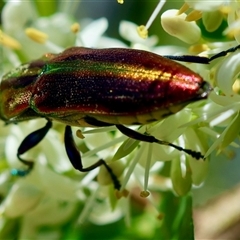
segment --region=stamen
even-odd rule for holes
[[[144,25],[139,26],[137,30],[140,36],[140,37],[145,38],[147,37],[147,31],[152,24],[155,19],[164,5],[166,1],[167,0],[160,0],[157,6],[152,14],[149,19],[145,27]]]
[[[136,165],[138,162],[140,158],[140,157],[145,149],[146,145],[147,144],[142,144],[142,145],[138,152],[134,158],[131,162],[130,164],[127,172],[123,179],[121,189],[124,189],[126,186],[136,166]]]
[[[154,11],[150,17],[150,18],[147,23],[146,26],[147,29],[149,29],[149,28],[157,16],[160,11],[164,5],[166,1],[167,0],[160,0],[157,6]]]
[[[116,138],[112,140],[111,141],[104,144],[100,146],[86,152],[82,154],[82,158],[93,156],[95,154],[101,151],[106,149],[107,148],[114,146],[114,145],[119,143],[125,140],[126,138],[125,136],[121,136],[121,137]]]
[[[117,190],[115,190],[115,195],[117,199],[121,199],[122,197],[127,198],[129,194],[129,191],[126,189],[122,189],[121,191]]]
[[[143,37],[141,38],[146,39],[148,36],[148,32],[147,28],[143,25],[142,25],[138,27],[137,26],[137,31],[140,37]]]
[[[222,114],[215,118],[211,121],[210,121],[209,125],[212,127],[218,125],[224,121],[232,116],[235,112],[233,109],[230,109],[226,111],[222,113]]]
[[[48,35],[43,32],[38,30],[34,28],[27,28],[25,31],[26,34],[29,38],[38,43],[43,44],[45,43],[48,37]]]
[[[210,50],[210,49],[207,44],[197,44],[189,47],[189,52],[196,54],[204,52]]]
[[[72,32],[76,34],[77,33],[79,32],[80,28],[80,24],[79,23],[75,23],[70,26],[72,27],[70,27]]]
[[[239,94],[240,90],[240,79],[236,79],[236,80],[233,85],[232,88],[235,93]]]
[[[185,20],[189,22],[194,21],[196,21],[202,18],[202,12],[197,10],[194,10],[188,14]]]
[[[84,139],[85,138],[84,135],[83,135],[81,130],[79,128],[76,132],[76,136],[81,139]]]
[[[124,0],[118,0],[116,1],[120,4],[123,4],[124,2]]]
[[[21,44],[18,41],[11,37],[5,34],[0,30],[0,44],[1,44],[12,49],[13,49],[17,50],[21,48]]]
[[[123,197],[126,197],[124,198],[128,197],[129,193],[129,191],[127,189],[123,189],[122,192]]]
[[[53,52],[58,53],[63,51],[64,49],[61,47],[50,41],[46,41],[45,46],[49,48],[49,51],[50,49],[52,53]]]
[[[141,194],[141,197],[143,193],[143,197],[145,197],[149,196],[149,192],[147,191],[148,185],[149,175],[151,163],[152,153],[153,144],[149,143],[151,144],[148,144],[148,151],[146,163],[145,168],[144,183],[144,190]]]
[[[84,206],[83,210],[82,210],[77,222],[79,223],[77,224],[81,224],[84,223],[89,215],[89,213],[90,213],[96,199],[99,191],[99,185],[98,187],[94,186],[94,189],[92,186],[92,190],[91,195],[87,200],[85,205]]]
[[[185,12],[189,9],[189,5],[186,3],[185,2],[179,10],[178,13],[180,15]]]

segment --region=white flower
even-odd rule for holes
[[[210,1],[206,0],[185,0],[185,3],[189,5],[189,7],[190,7],[196,10],[201,11],[212,12],[219,9],[221,6],[228,2],[229,1],[213,0]]]
[[[75,217],[79,224],[89,220],[96,224],[104,224],[111,223],[125,217],[125,222],[130,223],[130,198],[117,199],[112,185],[112,180],[104,166],[84,174],[74,170],[65,153],[63,139],[63,125],[56,122],[41,143],[20,157],[27,160],[34,160],[34,168],[28,175],[23,178],[10,175],[9,168],[18,169],[24,168],[23,164],[19,161],[16,155],[17,150],[23,139],[30,133],[44,126],[46,120],[37,120],[4,126],[2,123],[0,135],[1,155],[4,163],[1,169],[3,173],[0,179],[0,190],[5,199],[0,207],[0,212],[4,218],[22,217],[23,221],[21,238],[37,238],[39,229],[45,224],[51,224],[55,223],[59,226]],[[77,147],[82,153],[83,166],[87,167],[95,163],[100,159],[106,160],[121,184],[120,196],[127,196],[127,190],[133,191],[137,188],[138,194],[145,198],[146,202],[153,207],[155,203],[154,195],[149,195],[149,191],[171,190],[180,195],[186,195],[193,186],[198,186],[204,181],[208,168],[208,159],[198,161],[192,157],[171,147],[158,144],[152,144],[131,139],[123,135],[113,126],[99,129],[82,129],[82,135],[86,137],[82,140],[74,136]],[[128,45],[117,39],[110,38],[104,35],[109,24],[106,18],[102,18],[92,21],[80,21],[80,31],[72,31],[71,27],[74,22],[68,12],[60,11],[48,17],[38,16],[37,11],[31,1],[8,1],[3,10],[3,26],[2,43],[5,47],[3,60],[4,72],[17,66],[22,62],[28,62],[41,56],[47,52],[58,53],[72,45],[95,48],[128,47],[146,50],[160,54],[173,55],[189,54],[187,47],[169,46],[156,46],[158,39],[155,35],[144,40],[137,35],[136,24],[126,21],[120,21],[119,34],[130,43]],[[136,131],[153,135],[157,138],[179,146],[199,152],[208,156],[215,148],[224,149],[238,136],[239,122],[239,91],[234,90],[233,83],[239,72],[239,52],[231,54],[222,61],[218,59],[207,66],[193,63],[182,63],[196,72],[200,73],[206,81],[211,81],[215,88],[209,99],[190,104],[181,111],[162,120],[139,128],[133,127]],[[202,56],[211,55],[236,44],[235,41],[223,43],[207,42],[201,43],[203,38],[200,28],[195,22],[203,16],[203,21],[207,30],[214,31],[220,26],[224,14],[219,10],[223,3],[222,1],[186,1],[187,5],[179,10],[170,10],[162,14],[162,24],[168,33],[188,43],[199,43],[191,47],[191,51],[195,51]],[[238,41],[237,10],[238,4],[234,5],[232,1],[228,4],[233,8],[228,14],[229,26],[224,33],[232,33]],[[40,30],[39,34],[44,33],[41,45],[28,37],[33,33],[31,29],[27,37],[24,31],[28,27]],[[159,174],[168,165],[168,174],[163,177]],[[160,1],[157,10],[161,9],[165,1]],[[193,13],[185,14],[189,7],[193,8]],[[16,44],[6,44],[6,40],[14,40]],[[215,141],[209,149],[209,139]],[[59,3],[59,9],[68,1]],[[12,46],[19,47],[19,51],[14,51]],[[60,228],[53,233],[59,236]],[[78,128],[73,127],[73,132],[77,132]],[[213,126],[221,127],[221,131]],[[7,188],[9,181],[12,186]],[[209,12],[210,7],[215,12]],[[7,38],[9,34],[13,39]],[[146,28],[150,27],[150,22]],[[2,68],[0,74],[3,75]]]

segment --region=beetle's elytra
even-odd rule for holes
[[[56,120],[72,126],[78,126],[95,125],[91,119],[107,124],[124,124],[128,125],[143,124],[159,120],[168,115],[177,112],[190,102],[202,99],[207,97],[210,87],[200,76],[187,68],[175,62],[152,53],[138,50],[124,49],[90,49],[78,47],[72,47],[57,55],[46,55],[44,60],[39,60],[26,64],[4,76],[1,85],[1,101],[5,103],[1,107],[0,117],[7,122],[17,122],[38,117],[44,117],[50,120]]]
[[[3,77],[0,87],[0,118],[7,123],[13,123],[38,118],[46,118],[48,122],[44,127],[34,132],[25,138],[19,148],[17,155],[19,159],[31,169],[34,163],[23,159],[19,156],[36,145],[42,140],[52,125],[51,121],[58,121],[67,125],[65,133],[65,144],[68,157],[75,168],[81,171],[88,171],[103,164],[111,171],[103,160],[87,168],[83,168],[80,155],[75,147],[70,126],[88,126],[97,127],[115,125],[124,134],[135,139],[148,142],[154,142],[174,147],[189,154],[198,159],[203,157],[201,153],[179,147],[170,143],[134,131],[123,126],[136,124],[140,125],[159,120],[180,110],[189,103],[206,98],[211,90],[210,86],[201,76],[180,64],[170,60],[173,56],[164,57],[145,51],[139,50],[112,48],[114,49],[91,49],[79,47],[72,47],[59,54],[47,54],[42,58],[23,65],[7,74]],[[192,57],[193,61],[199,62],[203,59],[207,63],[215,58],[236,50],[230,49],[222,55],[216,55],[211,58]],[[112,177],[115,187],[119,189],[120,185],[114,174],[110,173]],[[185,56],[185,60],[192,59],[188,56]],[[23,173],[19,170],[17,174]]]

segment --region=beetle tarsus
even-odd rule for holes
[[[205,158],[200,152],[189,149],[186,149],[171,143],[165,142],[166,144],[163,145],[167,145],[173,147],[178,150],[181,151],[185,152],[186,153],[194,158],[198,160],[202,159],[205,160]],[[162,144],[163,141],[159,141],[162,142],[159,144]]]
[[[31,169],[24,170],[16,169],[12,169],[11,171],[11,175],[16,176],[24,177],[25,176],[29,174],[31,170]]]
[[[200,152],[194,151],[190,149],[185,149],[179,146],[173,144],[166,141],[160,140],[154,137],[154,136],[143,134],[128,128],[122,125],[116,125],[116,126],[120,132],[121,132],[125,135],[136,140],[152,143],[157,143],[163,145],[170,146],[180,151],[182,151],[195,158],[198,160],[200,159],[204,159],[204,157]]]
[[[80,171],[81,172],[88,172],[102,165],[104,165],[110,175],[113,182],[114,186],[115,189],[120,190],[121,185],[118,179],[114,173],[113,172],[111,168],[107,165],[105,161],[101,159],[92,165],[88,167],[84,168],[82,164],[82,161],[81,156],[74,141],[72,132],[71,127],[67,125],[65,128],[65,133],[64,137],[65,147],[68,157],[74,168]]]

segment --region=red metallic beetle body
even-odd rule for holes
[[[210,86],[201,76],[180,64],[169,59],[174,59],[182,61],[193,61],[201,63],[208,63],[214,59],[225,55],[229,52],[235,51],[238,47],[226,51],[209,58],[190,56],[175,57],[171,56],[162,57],[153,53],[139,50],[112,48],[114,49],[91,49],[79,47],[72,47],[59,54],[47,54],[42,58],[23,65],[4,76],[0,85],[0,118],[7,123],[15,123],[36,118],[47,118],[46,126],[28,135],[22,142],[17,152],[18,159],[28,166],[28,170],[14,170],[15,175],[26,175],[33,167],[32,161],[22,159],[21,155],[39,143],[44,137],[52,126],[52,121],[58,121],[66,124],[64,141],[68,157],[75,168],[84,172],[89,171],[101,165],[105,166],[109,173],[116,189],[120,189],[120,183],[112,171],[104,161],[100,160],[95,164],[86,168],[82,166],[81,157],[74,142],[70,126],[92,126],[97,127],[114,125],[124,134],[137,140],[170,146],[186,153],[197,159],[204,158],[202,154],[193,150],[183,148],[168,142],[157,139],[153,136],[146,135],[125,127],[122,125],[141,125],[160,120],[168,115],[176,113],[189,103],[206,98],[211,90]]]
[[[0,116],[6,121],[19,121],[31,118],[42,117],[63,122],[70,125],[79,126],[93,125],[84,120],[89,117],[110,124],[124,124],[128,125],[139,124],[144,124],[159,120],[166,116],[179,111],[189,103],[207,97],[211,87],[198,74],[175,62],[155,54],[144,51],[127,49],[90,49],[79,47],[74,47],[56,55],[48,54],[45,59],[32,62],[25,68],[20,68],[20,75],[6,75],[1,84],[1,95],[5,104],[1,106]]]

